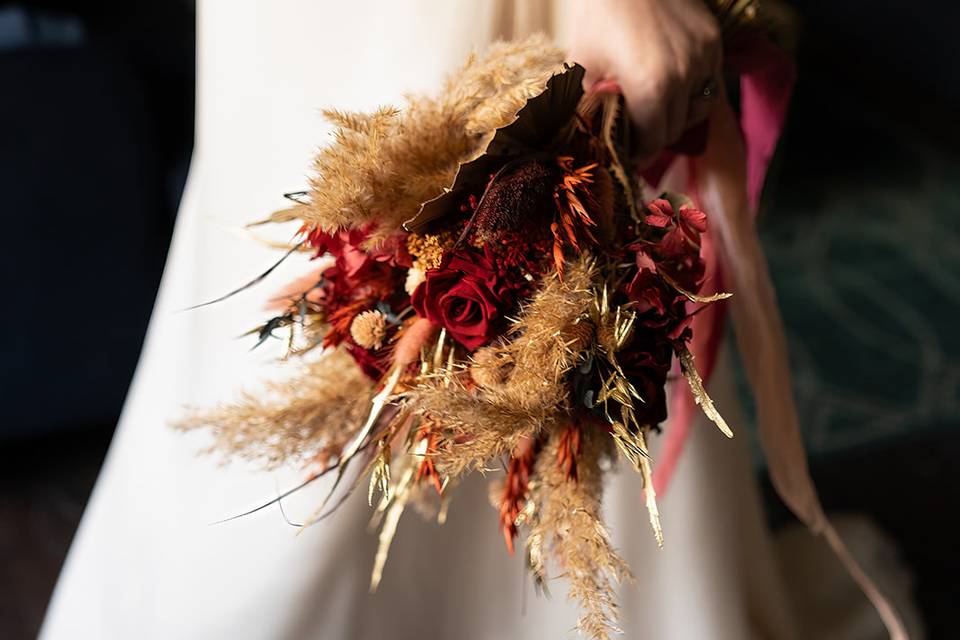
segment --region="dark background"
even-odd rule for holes
[[[0,3],[0,207],[5,221],[0,250],[0,279],[5,300],[0,326],[5,338],[0,368],[0,639],[34,638],[62,562],[105,453],[135,366],[159,281],[189,163],[193,137],[195,15],[192,1],[112,2],[79,1]]]
[[[960,408],[960,340],[955,331],[960,302],[960,127],[960,52],[953,33],[960,17],[952,2],[794,2],[802,18],[797,58],[801,74],[790,119],[765,196],[761,229],[785,315],[804,427],[816,481],[828,510],[866,512],[896,541],[915,575],[916,593],[931,638],[950,638],[960,562],[954,543],[953,514],[960,492],[953,466],[960,449],[956,426]],[[0,259],[5,312],[0,318],[5,343],[0,362],[0,588],[0,636],[27,639],[37,632],[51,589],[112,434],[134,368],[158,284],[189,162],[193,136],[195,9],[187,0],[154,2],[37,2],[0,4],[0,201],[5,222]],[[770,520],[775,527],[790,520],[767,486]]]

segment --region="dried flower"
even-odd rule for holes
[[[555,163],[535,158],[517,162],[515,167],[505,167],[489,186],[475,212],[475,223],[481,235],[488,235],[492,233],[542,227],[544,221],[549,219],[554,207],[553,200],[554,192],[563,175],[561,168]]]
[[[366,349],[380,349],[387,334],[387,320],[385,315],[377,310],[369,310],[355,316],[350,327],[351,336],[357,345]]]
[[[445,249],[452,248],[455,241],[451,233],[438,234],[423,234],[411,233],[407,238],[406,244],[408,252],[414,257],[413,265],[423,272],[438,268],[442,260]]]
[[[459,477],[472,470],[487,471],[509,457],[506,477],[492,495],[505,543],[512,554],[520,528],[527,529],[527,563],[539,586],[544,586],[547,556],[552,557],[583,609],[578,628],[595,639],[616,632],[615,584],[629,575],[601,520],[604,465],[619,453],[642,474],[650,517],[658,542],[661,538],[646,437],[666,415],[664,386],[674,353],[705,412],[723,427],[686,348],[692,303],[706,304],[720,298],[697,295],[705,272],[699,242],[706,225],[703,212],[662,199],[649,204],[642,218],[635,209],[636,175],[618,159],[628,141],[618,101],[583,94],[583,66],[561,66],[562,54],[539,38],[496,45],[484,59],[471,59],[438,98],[412,97],[405,112],[388,108],[369,114],[326,112],[336,128],[334,143],[318,153],[308,194],[271,219],[302,221],[299,248],[332,257],[332,263],[285,290],[274,304],[278,315],[252,331],[263,341],[282,328],[291,331],[286,353],[303,353],[314,346],[335,347],[331,359],[306,364],[306,375],[272,387],[270,401],[253,398],[185,423],[186,428],[214,423],[220,449],[273,464],[299,458],[337,473],[334,490],[355,471],[371,473],[368,499],[381,526],[371,585],[377,586],[404,507],[431,499],[444,505]],[[326,517],[331,492],[310,524]],[[293,349],[295,335],[308,347]]]
[[[569,450],[568,426],[551,430],[548,440],[536,461],[535,474],[538,481],[530,496],[539,509],[528,540],[546,547],[567,579],[569,586],[568,595],[580,602],[582,614],[577,624],[579,630],[589,637],[606,639],[617,632],[617,608],[613,586],[631,577],[625,561],[615,552],[601,517],[603,478],[600,460],[609,453],[610,439],[599,429],[584,429],[577,445],[576,460],[577,478],[572,479],[566,466],[559,464],[564,446]]]
[[[518,534],[518,522],[522,515],[527,501],[529,486],[537,455],[542,444],[541,440],[536,440],[532,438],[524,438],[518,445],[509,462],[506,478],[504,480],[499,501],[500,521],[501,530],[509,553],[514,554],[514,540]]]
[[[511,123],[527,101],[542,92],[549,78],[563,69],[564,52],[548,43],[543,36],[535,36],[519,42],[502,42],[490,47],[483,57],[473,56],[447,83],[440,97],[414,96],[404,112],[387,107],[370,114],[325,111],[325,115],[336,127],[334,143],[320,151],[316,158],[307,201],[272,215],[274,221],[300,220],[329,231],[358,226],[373,220],[381,225],[370,239],[371,243],[400,230],[402,222],[414,216],[422,203],[439,195],[452,183],[460,164],[476,157],[484,149],[496,130]]]
[[[411,267],[407,273],[404,284],[404,290],[407,294],[412,296],[417,287],[425,280],[425,272],[421,269],[417,267]]]

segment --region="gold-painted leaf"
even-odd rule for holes
[[[693,356],[685,346],[679,346],[677,352],[681,366],[681,370],[697,403],[705,414],[728,438],[732,438],[734,434],[716,409],[712,400],[705,390],[702,379],[695,367]]]

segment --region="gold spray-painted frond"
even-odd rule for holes
[[[733,438],[733,433],[723,418],[716,409],[712,400],[707,393],[701,377],[695,368],[693,355],[684,345],[680,345],[676,348],[682,371],[696,402],[701,408],[705,415],[719,428],[721,432],[729,438]]]
[[[652,462],[646,443],[646,436],[651,426],[638,423],[635,403],[645,401],[617,362],[616,353],[629,344],[635,329],[636,313],[625,305],[610,305],[609,287],[605,284],[594,292],[594,298],[589,310],[590,317],[597,329],[597,339],[594,356],[594,363],[603,376],[596,403],[602,406],[611,430],[613,440],[619,452],[643,476],[645,499],[651,526],[658,545],[663,547],[663,536],[652,478]]]
[[[390,499],[382,500],[378,506],[372,522],[382,518],[378,540],[378,546],[374,561],[374,565],[371,572],[370,591],[375,592],[381,582],[384,568],[388,559],[390,547],[395,536],[400,519],[408,503],[412,497],[412,492],[417,485],[414,480],[417,466],[412,456],[406,455],[403,460],[398,482],[391,492]]]
[[[374,496],[380,494],[380,504],[389,502],[391,498],[390,488],[391,478],[390,468],[391,458],[391,447],[388,440],[382,438],[378,444],[378,451],[370,477],[368,492],[368,506],[374,506]]]
[[[637,440],[642,454],[639,460],[639,464],[643,482],[646,507],[648,511],[649,520],[658,546],[662,548],[664,544],[664,537],[660,520],[659,510],[657,505],[655,489],[653,483],[653,475],[651,458],[647,450],[645,435],[645,430],[641,430],[638,435]]]
[[[730,298],[734,294],[726,292],[721,292],[708,296],[704,296],[688,291],[683,288],[663,270],[659,270],[657,275],[667,284],[690,301],[695,303],[706,304],[710,304]]]
[[[348,468],[357,455],[366,444],[385,409],[391,402],[393,393],[398,384],[404,368],[395,364],[393,369],[385,379],[381,390],[373,397],[367,418],[363,425],[343,448],[338,458],[337,469],[337,474],[332,487],[311,517],[303,524],[302,529],[319,521],[329,501],[335,494],[336,490],[342,481]],[[374,465],[375,460],[369,464]]]

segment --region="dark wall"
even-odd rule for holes
[[[0,190],[4,222],[0,268],[5,301],[0,330],[7,338],[0,369],[4,401],[0,417],[0,437],[29,436],[60,430],[114,425],[134,368],[160,276],[188,164],[193,135],[194,15],[189,3],[32,2],[0,5],[0,118],[4,132],[0,139]]]

